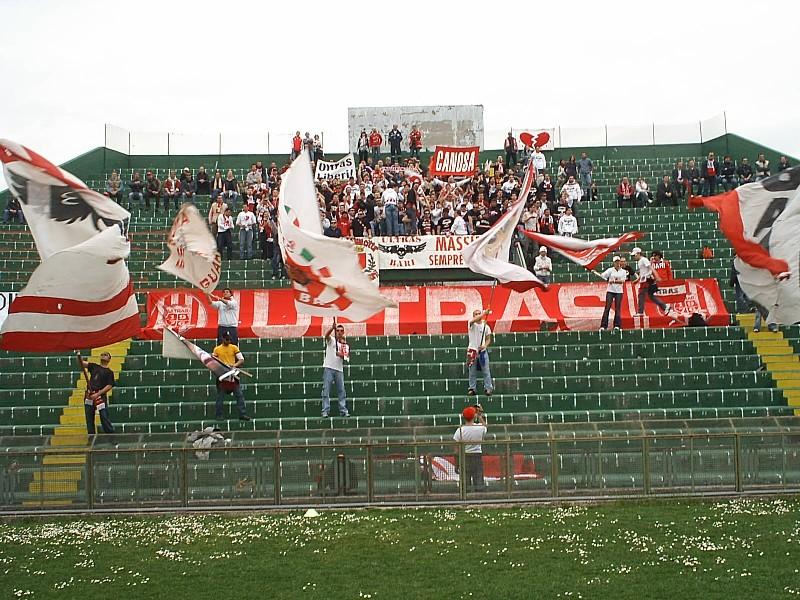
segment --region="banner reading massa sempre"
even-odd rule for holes
[[[316,164],[315,178],[318,180],[327,180],[338,179],[345,180],[356,177],[356,165],[355,160],[352,154],[349,154],[338,161],[332,162],[318,160]]]
[[[544,322],[562,330],[597,330],[603,312],[607,285],[603,282],[554,284],[546,290],[536,288],[521,293],[499,285],[492,296],[491,285],[380,287],[380,293],[398,306],[385,309],[363,322],[348,324],[348,336],[453,333],[466,335],[466,323],[475,308],[487,306],[491,295],[492,314],[488,321],[496,333],[538,331]],[[645,303],[646,313],[643,317],[635,316],[637,284],[625,283],[622,306],[623,328],[684,327],[693,313],[698,313],[712,326],[728,325],[729,319],[717,281],[712,278],[664,282],[658,295],[674,307],[669,316],[663,315],[653,303]],[[321,336],[330,320],[296,312],[292,289],[263,290],[234,290],[234,296],[240,304],[239,337],[280,337]],[[161,339],[163,327],[167,326],[191,338],[214,338],[217,331],[217,311],[211,309],[204,293],[191,289],[149,290],[147,300],[148,322],[141,334],[148,339]]]
[[[480,236],[466,235],[440,236],[427,235],[420,236],[382,236],[370,238],[356,238],[355,243],[364,247],[371,257],[377,258],[378,268],[382,270],[402,269],[459,268],[466,268],[463,259],[462,250]]]
[[[441,177],[458,176],[471,176],[475,174],[479,167],[479,146],[463,147],[436,146],[430,160],[429,171],[431,175]]]

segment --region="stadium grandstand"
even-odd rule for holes
[[[614,251],[628,259],[634,244],[668,259],[672,275],[660,285],[672,312],[663,313],[649,304],[643,316],[635,305],[635,283],[627,281],[621,328],[599,331],[606,285],[590,270],[548,249],[553,268],[548,286],[524,292],[509,290],[441,256],[460,256],[460,244],[490,229],[518,194],[532,153],[513,133],[514,145],[481,152],[475,176],[454,182],[427,172],[433,149],[423,144],[412,156],[406,140],[398,154],[385,140],[353,169],[354,179],[317,180],[324,235],[353,239],[366,268],[374,261],[381,288],[399,307],[365,323],[344,322],[351,357],[343,372],[348,416],[321,406],[324,334],[332,321],[297,315],[274,229],[281,178],[290,163],[290,153],[254,155],[130,155],[101,146],[61,165],[91,188],[130,211],[128,266],[138,302],[141,332],[129,339],[90,349],[87,360],[98,364],[106,351],[116,380],[107,409],[115,432],[89,435],[85,419],[86,382],[73,353],[0,351],[1,511],[102,507],[266,505],[520,499],[787,489],[800,485],[800,447],[791,432],[800,406],[800,327],[768,318],[757,332],[754,311],[733,278],[734,248],[721,230],[717,212],[687,207],[688,196],[714,193],[701,181],[692,189],[690,164],[703,168],[713,152],[721,166],[731,156],[731,190],[749,173],[742,160],[748,158],[754,182],[798,160],[731,133],[695,144],[558,148],[543,151],[546,161],[526,207],[531,232],[541,233],[545,202],[557,227],[568,206],[576,213],[577,237],[589,241],[642,231],[645,236]],[[246,419],[227,395],[221,417],[215,413],[216,383],[201,362],[163,356],[162,331],[167,325],[210,352],[217,344],[217,315],[202,292],[158,266],[168,257],[167,238],[181,203],[193,203],[217,234],[217,214],[208,217],[217,196],[234,206],[233,221],[248,201],[256,219],[233,227],[232,247],[220,246],[222,261],[217,294],[227,287],[239,301],[238,345],[251,378],[243,378]],[[41,255],[9,192],[2,193],[0,203],[6,209],[0,231],[0,287],[6,307],[32,277]],[[490,422],[483,449],[484,489],[468,489],[458,472],[465,445],[454,447],[453,433],[477,397]],[[492,308],[493,341],[489,349],[494,388],[468,389],[467,324],[474,309]],[[540,246],[517,232],[509,260],[533,273]],[[336,163],[342,158],[302,139],[291,153],[309,152],[311,161]],[[393,226],[383,193],[391,188],[400,211]],[[560,190],[571,183],[571,168],[580,193],[559,203]],[[466,230],[459,233],[444,207],[461,216]],[[409,269],[416,253],[434,267]],[[622,178],[631,182],[633,198],[621,197]],[[649,184],[637,201],[636,181]],[[610,253],[595,271],[613,266]],[[716,192],[726,191],[723,171]],[[158,180],[146,199],[149,178]]]

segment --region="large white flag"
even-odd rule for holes
[[[474,272],[495,278],[499,283],[508,284],[518,290],[530,289],[535,286],[544,286],[546,285],[527,269],[509,262],[510,251],[514,233],[519,222],[530,191],[536,179],[536,170],[530,160],[517,202],[509,208],[491,228],[472,243],[466,246],[462,252],[465,265]]]
[[[189,203],[184,203],[175,218],[167,240],[167,245],[170,249],[170,256],[158,268],[189,282],[207,293],[213,292],[219,282],[221,270],[221,258],[215,241],[207,225],[206,220],[202,218],[196,206]]]
[[[238,368],[232,368],[202,348],[173,331],[168,327],[164,327],[163,334],[162,356],[172,358],[191,360],[199,360],[214,376],[218,380],[238,380],[240,373],[251,377],[251,374]]]
[[[754,183],[741,186],[735,190],[712,197],[691,197],[689,207],[703,206],[719,213],[721,230],[730,242],[736,253],[735,265],[740,285],[749,298],[770,311],[770,319],[785,324],[800,323],[800,274],[797,269],[800,250],[800,167],[796,166]]]
[[[588,269],[592,269],[601,262],[603,258],[624,244],[631,243],[644,237],[644,232],[628,232],[619,237],[588,240],[572,237],[544,234],[522,230],[523,234],[535,242],[556,251],[570,260]]]
[[[19,200],[42,260],[24,289],[17,295],[2,326],[0,348],[19,351],[54,352],[97,347],[132,337],[140,332],[138,307],[126,263],[131,248],[125,234],[130,214],[108,198],[88,189],[81,181],[27,148],[6,140],[0,140],[0,156],[11,195]]]
[[[310,163],[306,153],[301,153],[282,178],[279,200],[278,237],[288,276],[292,281],[296,312],[318,316],[342,316],[352,321],[362,321],[390,306],[395,306],[394,302],[382,296],[361,268],[353,242],[345,239],[330,238],[323,235],[316,193],[311,173]]]

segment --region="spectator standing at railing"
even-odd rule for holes
[[[506,159],[506,163],[508,167],[512,167],[517,164],[518,144],[516,139],[510,130],[504,142],[504,148]]]
[[[322,142],[319,134],[315,134],[313,140],[313,156],[312,160],[316,163],[324,158],[324,154]]]
[[[465,423],[456,430],[453,437],[454,441],[464,443],[464,465],[460,472],[465,479],[465,491],[470,492],[480,492],[485,490],[485,484],[482,457],[482,442],[487,430],[487,422],[482,406],[478,404],[474,406],[467,406],[461,413]],[[479,422],[474,422],[477,416]],[[460,447],[457,454],[460,456]]]
[[[706,160],[703,162],[701,170],[701,182],[703,185],[703,196],[709,196],[716,195],[717,191],[717,183],[720,172],[720,167],[719,163],[716,159],[714,152],[710,152]]]
[[[313,139],[309,132],[305,132],[303,140],[303,148],[307,154],[310,161],[314,162],[314,152]]]
[[[401,153],[401,144],[403,137],[402,133],[399,129],[396,123],[392,128],[387,137],[390,145],[390,157],[400,157]]]
[[[687,190],[690,195],[700,195],[702,191],[701,178],[700,170],[697,167],[694,159],[690,159],[688,163],[687,172]]]
[[[121,197],[121,189],[122,185],[119,173],[115,170],[113,170],[107,182],[106,193],[108,197],[118,203],[120,203]]]
[[[379,161],[380,155],[380,149],[383,142],[383,138],[376,128],[373,128],[369,136],[369,146],[372,157],[375,162]]]
[[[145,185],[142,181],[139,172],[134,172],[131,180],[128,184],[129,193],[128,196],[130,210],[133,206],[134,199],[137,201],[140,209],[144,208],[144,195]],[[149,201],[147,206],[149,209]]]
[[[787,157],[785,156],[781,156],[779,160],[779,165],[778,163],[777,171],[780,172],[784,170],[789,169],[791,165],[790,164]]]
[[[242,210],[238,215],[236,221],[236,225],[239,231],[239,252],[240,260],[247,260],[253,258],[253,238],[257,224],[255,214],[251,211],[248,203],[243,203]]]
[[[766,159],[764,154],[760,153],[755,163],[756,181],[759,181],[771,175],[770,167],[770,161]]]
[[[292,140],[290,160],[295,160],[300,154],[302,150],[303,146],[303,140],[300,135],[300,131],[298,130]]]
[[[196,181],[196,194],[206,196],[211,194],[211,190],[209,176],[206,171],[204,166],[200,166],[197,174]]]
[[[586,152],[582,152],[580,160],[578,162],[578,171],[582,193],[583,197],[590,197],[590,193],[592,181],[593,167],[593,162],[588,156]]]
[[[367,163],[369,151],[369,139],[366,130],[362,129],[357,142],[357,151],[358,155],[359,165],[360,166]]]
[[[736,174],[736,168],[730,156],[726,154],[720,167],[720,179],[724,191],[730,191],[736,188],[738,184]]]
[[[409,148],[411,157],[418,158],[422,147],[422,133],[415,124],[409,134]]]
[[[194,204],[196,191],[196,183],[191,173],[187,173],[180,185],[180,195],[183,202],[189,202]]]
[[[737,170],[738,180],[738,184],[742,185],[754,182],[754,172],[752,166],[751,166],[747,157],[743,157],[739,166]]]

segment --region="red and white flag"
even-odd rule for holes
[[[690,197],[689,208],[704,207],[719,213],[721,230],[733,247],[736,254],[734,265],[738,273],[739,282],[746,295],[769,311],[770,317],[780,323],[789,324],[800,321],[800,288],[797,281],[797,259],[800,252],[800,193],[800,167],[795,166],[754,183],[744,185],[732,191],[712,197]]]
[[[216,243],[206,223],[195,205],[186,202],[181,207],[173,222],[172,227],[167,239],[170,255],[158,268],[190,283],[207,293],[213,292],[219,282],[221,270],[221,259]]]
[[[287,273],[292,282],[296,312],[318,316],[343,317],[355,322],[363,321],[388,307],[396,306],[394,302],[381,295],[375,285],[363,271],[353,242],[346,239],[329,238],[323,235],[314,185],[307,153],[301,153],[283,176],[280,191],[278,213],[278,238]]]
[[[494,278],[500,283],[521,291],[537,286],[546,287],[544,283],[527,269],[509,262],[509,256],[514,234],[531,189],[536,179],[536,169],[530,160],[518,199],[500,218],[491,228],[462,250],[465,265],[474,272]]]
[[[593,240],[585,240],[577,238],[553,235],[546,235],[536,232],[525,231],[520,229],[527,237],[539,244],[555,250],[570,260],[588,269],[592,269],[603,260],[603,258],[623,245],[643,238],[645,234],[641,232],[630,232],[616,238],[604,238]]]
[[[132,337],[140,332],[139,311],[125,259],[129,256],[130,248],[126,235],[130,214],[110,199],[87,188],[81,181],[27,148],[6,140],[0,140],[0,155],[10,192],[19,201],[42,260],[25,287],[16,297],[0,330],[0,349],[35,352],[55,352],[97,347]]]
[[[199,360],[214,376],[218,381],[238,381],[240,374],[251,375],[245,371],[227,365],[202,348],[165,326],[163,333],[162,357],[192,360]]]

